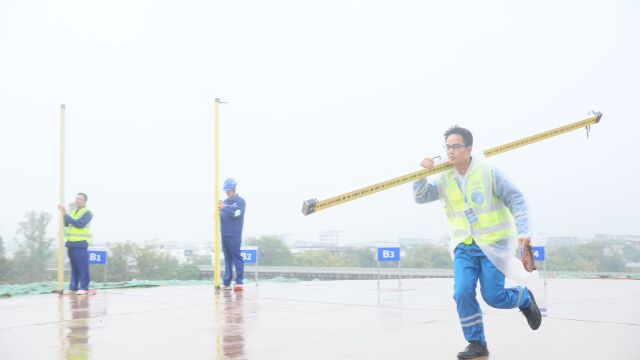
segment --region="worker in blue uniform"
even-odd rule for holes
[[[233,276],[233,268],[235,267],[236,273],[234,291],[243,291],[244,269],[244,263],[241,254],[242,232],[243,228],[246,204],[244,199],[236,193],[237,183],[233,178],[229,178],[224,181],[223,190],[226,192],[227,198],[219,203],[220,221],[220,225],[222,240],[222,246],[225,262],[225,273],[223,279],[223,285],[225,290],[231,290],[231,283]]]

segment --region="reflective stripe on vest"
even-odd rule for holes
[[[88,224],[83,228],[79,228],[75,227],[70,224],[66,229],[66,240],[70,242],[86,241],[89,242],[91,237],[90,228],[90,223],[86,223]],[[85,213],[89,211],[87,207],[81,209],[77,209],[70,214],[69,214],[72,219],[76,220],[81,218]]]
[[[454,177],[454,170],[452,169],[443,173],[438,180],[438,189],[445,206],[445,210],[452,239],[456,243],[471,244],[474,240],[480,244],[492,244],[500,240],[507,239],[516,234],[512,215],[508,209],[495,195],[493,191],[493,176],[491,168],[475,160],[468,172],[466,180],[466,200]],[[471,225],[463,212],[469,207],[473,208],[477,216],[477,221]]]

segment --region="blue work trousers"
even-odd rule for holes
[[[241,256],[241,236],[222,236],[222,246],[225,262],[225,271],[223,279],[223,284],[226,286],[230,285],[233,275],[233,269],[235,266],[236,276],[235,284],[243,284],[244,274],[244,262]]]
[[[454,290],[453,297],[456,303],[458,314],[466,341],[476,340],[485,343],[482,312],[476,297],[476,283],[480,281],[482,299],[491,307],[502,309],[509,309],[517,307],[528,307],[531,301],[528,292],[523,287],[504,288],[505,280],[504,274],[498,270],[482,251],[475,242],[470,245],[460,243],[454,250]]]
[[[70,279],[69,290],[88,290],[89,288],[90,279],[89,260],[88,251],[86,247],[68,247],[68,253],[71,269],[71,275]]]

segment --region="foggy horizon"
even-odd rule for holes
[[[80,191],[88,194],[95,243],[154,240],[201,244],[213,240],[213,109],[215,97],[229,103],[220,105],[220,182],[231,176],[238,181],[238,192],[248,203],[243,237],[289,234],[293,241],[316,240],[323,230],[341,231],[344,242],[374,243],[402,238],[440,238],[447,234],[445,216],[439,204],[415,205],[410,183],[307,216],[301,214],[302,201],[313,198],[323,199],[417,170],[423,157],[442,155],[443,132],[454,123],[467,128],[474,134],[474,152],[587,118],[590,110],[604,113],[587,138],[581,129],[491,158],[490,162],[505,173],[523,193],[529,205],[534,236],[592,236],[596,234],[640,234],[640,226],[633,220],[639,192],[632,185],[639,172],[630,162],[639,125],[636,105],[640,96],[640,6],[632,1],[542,2],[526,4],[464,2],[462,6],[409,1],[390,5],[362,0],[303,3],[285,0],[270,4],[254,1],[240,3],[190,1],[179,6],[154,2],[2,2],[0,10],[0,105],[2,169],[0,234],[9,248],[26,211],[45,211],[53,215],[47,235],[57,238],[58,168],[60,105],[66,104],[66,204]]]

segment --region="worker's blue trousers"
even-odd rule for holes
[[[86,247],[68,247],[68,253],[71,269],[71,275],[70,279],[69,290],[88,290],[90,281],[89,261],[88,250]]]
[[[453,294],[465,339],[469,341],[474,340],[485,342],[482,312],[476,297],[476,283],[480,281],[482,299],[493,308],[508,309],[519,307],[528,307],[531,301],[528,291],[523,287],[504,288],[505,278],[504,274],[497,269],[474,242],[470,245],[460,244],[455,248],[454,255],[454,294]]]
[[[236,270],[236,284],[243,284],[244,274],[244,263],[241,254],[241,236],[222,236],[222,245],[225,261],[225,273],[223,279],[223,285],[230,285],[232,277],[234,265]]]

